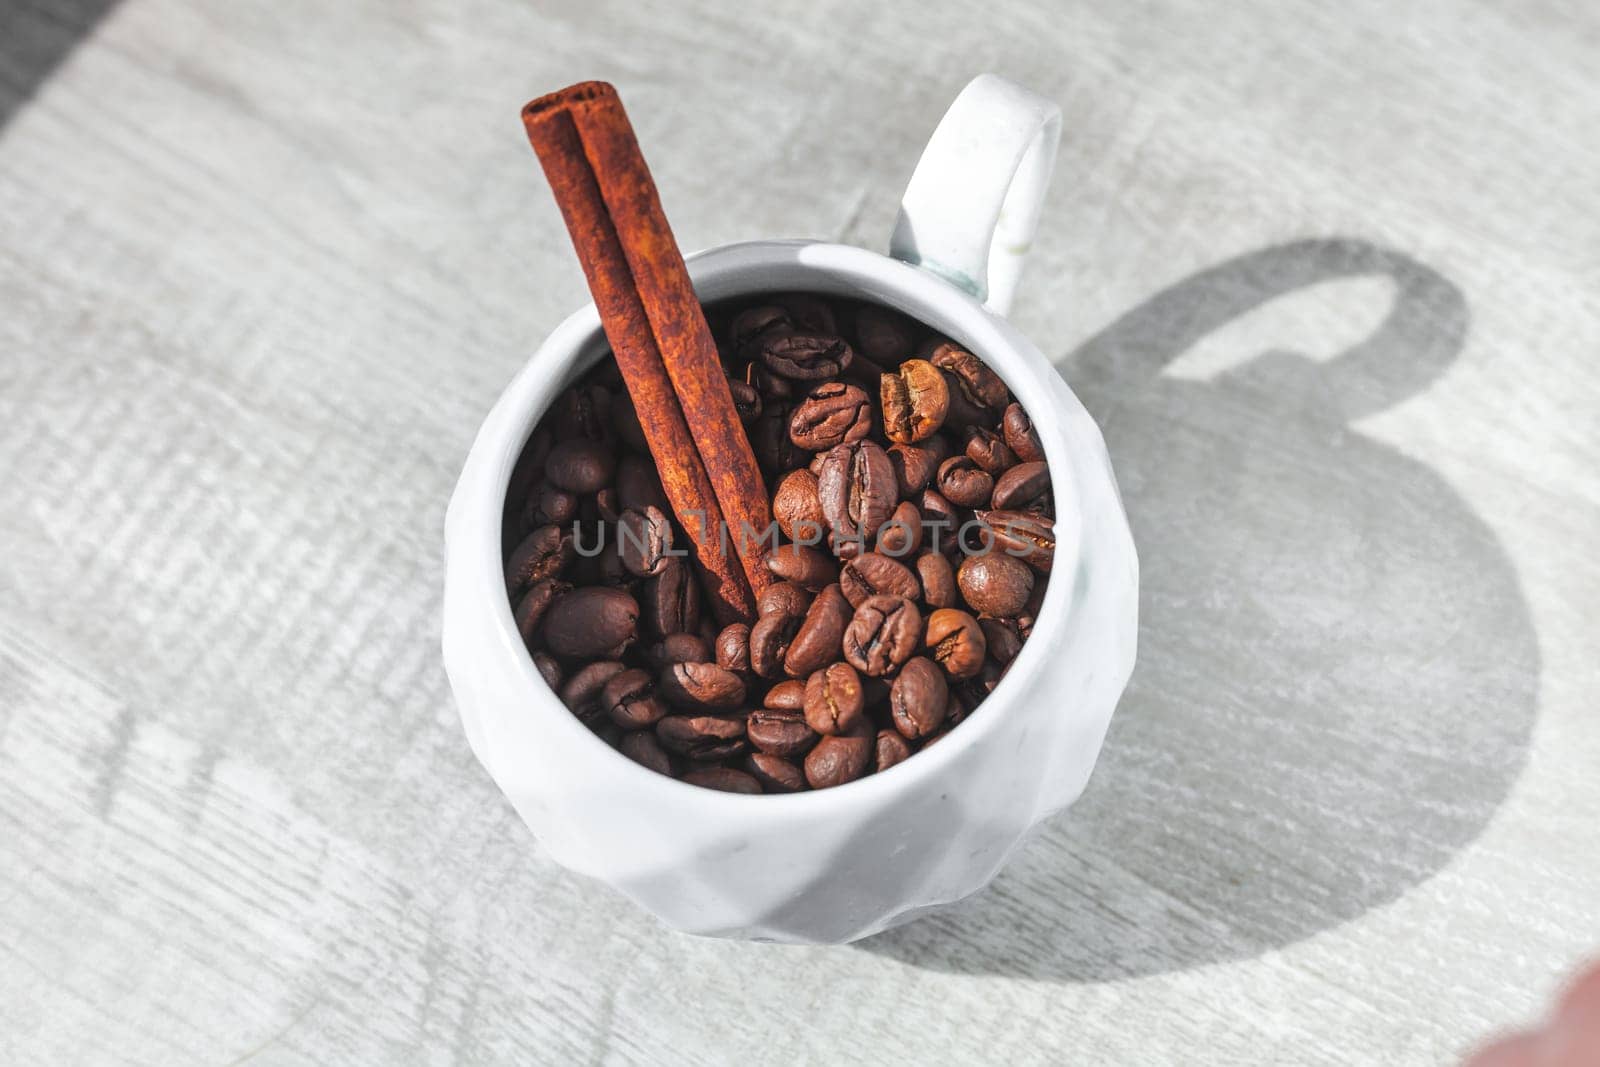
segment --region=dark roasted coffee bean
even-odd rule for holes
[[[804,689],[804,681],[799,679],[786,679],[771,686],[763,699],[763,708],[779,710],[799,710],[803,709]]]
[[[873,409],[867,394],[857,386],[841,382],[826,382],[812,388],[792,412],[789,426],[791,439],[796,446],[813,451],[821,451],[860,440],[866,436],[872,427]]]
[[[1050,516],[1053,510],[1050,475],[1044,462],[1031,462],[1017,465],[1007,471],[996,481],[992,495],[992,508],[999,510],[1011,510]]]
[[[783,662],[790,644],[800,624],[800,619],[786,614],[773,613],[761,616],[752,627],[749,641],[751,670],[763,678],[778,678],[783,672]]]
[[[853,609],[870,597],[880,595],[917,599],[921,591],[917,576],[903,563],[879,552],[868,552],[844,564],[840,572],[839,588]]]
[[[718,633],[715,642],[715,661],[719,667],[732,671],[750,671],[749,640],[751,628],[749,624],[740,622],[731,624]]]
[[[995,618],[979,618],[979,624],[985,636],[988,657],[1002,666],[1009,664],[1020,650],[1023,639],[1018,626],[1014,620]]]
[[[1002,429],[1006,443],[1021,462],[1041,462],[1045,460],[1044,450],[1031,420],[1020,404],[1013,403],[1005,409],[1002,421]]]
[[[637,412],[629,395],[625,391],[618,394],[613,400],[611,412],[611,421],[617,438],[629,447],[641,453],[647,451],[647,442],[637,416]]]
[[[946,459],[940,466],[936,481],[937,491],[950,502],[960,507],[981,507],[989,501],[994,485],[994,479],[964,454]]]
[[[708,714],[667,715],[656,724],[655,732],[662,745],[669,751],[695,760],[706,761],[721,760],[745,750],[745,716],[739,713]]]
[[[894,366],[909,356],[915,341],[915,328],[910,321],[898,313],[872,305],[862,305],[856,311],[854,319],[855,333],[862,354],[873,360],[888,366]]]
[[[656,693],[655,680],[649,672],[641,669],[630,669],[614,676],[607,681],[602,691],[601,702],[614,722],[624,730],[641,730],[652,726],[668,713],[666,702]]]
[[[607,487],[594,494],[595,509],[602,520],[610,524],[615,524],[620,518],[623,510],[619,502],[619,497],[617,491],[614,487]]]
[[[812,673],[806,681],[804,700],[805,723],[816,733],[826,735],[846,734],[852,732],[864,717],[864,700],[860,680],[855,670],[847,663],[834,663]]]
[[[1048,586],[1049,576],[1048,572],[1041,572],[1036,575],[1035,584],[1023,611],[1019,616],[1019,624],[1024,625],[1023,634],[1025,638],[1031,630],[1032,620],[1038,617],[1042,609],[1045,594]]]
[[[546,477],[549,483],[560,489],[579,494],[595,493],[611,483],[616,470],[617,454],[612,446],[583,437],[571,437],[556,441],[545,463]]]
[[[829,788],[845,784],[862,776],[870,762],[874,750],[875,733],[867,735],[830,736],[822,738],[804,759],[804,773],[809,784],[815,789]]]
[[[760,392],[755,386],[745,382],[730,379],[728,384],[738,418],[743,425],[749,426],[762,414],[763,406]]]
[[[780,580],[793,582],[814,593],[837,578],[837,568],[833,559],[821,549],[799,544],[784,544],[767,553],[766,562],[769,569]]]
[[[672,759],[662,747],[656,735],[651,731],[638,731],[625,734],[619,742],[619,751],[630,759],[644,767],[660,774],[671,776],[673,772]]]
[[[666,567],[672,547],[672,533],[669,521],[664,513],[656,507],[649,506],[643,511],[626,511],[621,515],[616,532],[619,556],[623,565],[629,573],[639,577],[653,577],[659,575]]]
[[[1053,565],[1055,542],[1053,522],[1050,518],[1016,511],[994,510],[976,512],[977,519],[992,531],[996,550],[1023,560],[1040,572],[1049,573]]]
[[[769,476],[778,474],[804,466],[811,461],[811,455],[794,444],[789,433],[789,422],[793,408],[787,401],[774,401],[767,404],[762,414],[752,426],[750,436],[752,448],[758,461]]]
[[[514,620],[525,644],[532,646],[536,632],[551,604],[573,587],[568,583],[553,579],[546,579],[533,584],[517,603],[514,613]]]
[[[654,666],[658,668],[674,663],[710,661],[711,657],[710,648],[700,635],[682,632],[667,635],[645,649],[645,658]]]
[[[563,685],[559,693],[561,701],[581,720],[588,723],[605,714],[606,709],[602,700],[602,693],[605,685],[613,677],[627,670],[625,664],[612,660],[604,660],[587,664],[574,673]]]
[[[852,618],[852,608],[843,595],[838,584],[829,584],[820,591],[809,607],[786,651],[783,665],[785,673],[794,678],[805,677],[839,657],[844,630]]]
[[[547,652],[539,651],[532,654],[532,659],[536,669],[545,683],[553,691],[558,691],[562,684],[563,677],[561,668],[557,660]]]
[[[932,484],[942,458],[935,449],[924,444],[894,444],[887,450],[896,478],[898,492],[901,497],[912,499]]]
[[[790,472],[782,477],[772,501],[772,511],[774,520],[785,537],[799,544],[817,546],[824,542],[827,530],[817,491],[818,479],[809,469],[801,468]]]
[[[921,547],[923,528],[920,512],[911,500],[903,500],[878,532],[877,551],[892,558],[901,559],[914,555]]]
[[[600,385],[585,385],[567,389],[557,399],[551,410],[552,428],[556,442],[579,437],[596,442],[609,442],[611,430],[610,415],[612,392]]]
[[[958,593],[954,570],[948,557],[938,552],[926,552],[916,559],[916,568],[921,587],[922,599],[927,606],[934,609],[956,607]]]
[[[743,703],[746,693],[744,681],[737,673],[723,669],[710,662],[669,664],[660,673],[658,689],[667,701],[676,706],[697,709],[731,708]]]
[[[875,773],[880,773],[912,756],[912,750],[906,741],[896,730],[885,729],[878,732],[875,739],[873,764]]]
[[[947,708],[947,717],[952,726],[962,721],[988,697],[1003,676],[1005,670],[991,660],[986,661],[978,673],[971,677],[957,682],[952,688],[953,701]]]
[[[948,342],[934,346],[926,357],[930,363],[951,375],[958,386],[957,392],[969,403],[978,409],[985,421],[996,422],[1010,401],[1009,392],[1001,379],[972,353]]]
[[[864,541],[874,536],[898,503],[898,488],[893,468],[884,449],[869,439],[852,444],[839,446],[827,452],[818,479],[818,493],[822,509],[830,527],[840,540]]]
[[[801,755],[816,743],[819,734],[808,725],[805,715],[800,710],[766,708],[752,711],[747,715],[747,734],[750,744],[761,751],[786,758],[791,758]]]
[[[781,757],[764,752],[753,752],[746,757],[745,771],[758,782],[766,793],[790,793],[807,789],[807,784],[803,772],[797,765]]]
[[[957,581],[962,597],[970,607],[981,614],[996,616],[1015,616],[1024,609],[1034,584],[1034,570],[1020,559],[997,552],[967,557],[957,571]]]
[[[919,656],[908,660],[893,682],[890,697],[891,716],[895,727],[906,739],[915,740],[932,734],[943,722],[948,694],[948,686],[943,673],[932,660]]]
[[[636,639],[638,632],[639,605],[630,594],[619,588],[591,586],[574,589],[555,601],[546,614],[543,630],[548,649],[557,656],[576,658],[613,658],[621,655]]]
[[[763,790],[756,778],[740,770],[722,767],[711,767],[705,769],[686,772],[681,779],[686,783],[724,792],[747,794],[761,794]]]
[[[745,376],[747,383],[757,390],[762,399],[764,413],[775,405],[785,406],[785,410],[793,405],[790,403],[800,390],[795,383],[774,374],[759,362],[753,362],[746,367]],[[788,420],[785,414],[785,427]]]
[[[639,455],[628,454],[619,459],[616,476],[616,489],[618,504],[623,511],[632,510],[642,512],[653,506],[666,514],[670,509],[658,476],[653,466]]]
[[[792,380],[815,381],[837,377],[851,362],[854,353],[844,339],[835,335],[793,330],[775,330],[763,333],[747,344],[741,351],[747,359],[759,359],[766,368],[775,374]]]
[[[925,360],[912,359],[902,363],[894,373],[884,374],[880,380],[881,414],[885,435],[895,443],[908,444],[927,439],[943,425],[949,409],[949,391],[945,378],[937,368]]]
[[[843,652],[849,663],[864,673],[874,676],[886,675],[909,659],[922,637],[922,619],[914,603],[907,598],[891,596],[874,596],[866,599],[857,607],[843,638]]]
[[[574,554],[573,540],[569,532],[552,524],[535,529],[512,552],[506,564],[506,583],[511,595],[515,596],[536,582],[557,577],[566,569]]]
[[[577,516],[579,502],[576,495],[557,488],[544,482],[530,497],[528,506],[524,513],[524,521],[531,528],[549,524],[565,526]]]
[[[804,616],[812,599],[812,594],[796,583],[784,581],[775,583],[762,592],[757,599],[757,618],[769,615],[781,615],[799,618]]]
[[[982,427],[971,427],[967,431],[964,453],[975,464],[998,481],[1004,472],[1018,463],[1018,459],[997,433]]]
[[[733,318],[730,330],[731,339],[735,347],[741,347],[768,330],[792,328],[793,322],[785,309],[774,304],[764,304],[747,308]]]
[[[803,293],[787,293],[772,297],[772,302],[782,307],[796,326],[801,329],[830,334],[838,332],[837,321],[832,307],[829,302],[815,295]]]
[[[968,613],[955,609],[940,609],[933,612],[928,618],[923,642],[933,659],[951,678],[960,679],[973,677],[982,669],[986,654],[986,639],[976,620]]]
[[[958,537],[964,519],[954,504],[938,492],[931,489],[923,492],[919,500],[919,509],[923,518],[923,538],[925,547],[933,551],[954,555],[960,549]]]
[[[652,631],[661,636],[673,633],[695,631],[699,623],[699,591],[697,581],[682,557],[671,556],[666,558],[658,574],[645,581],[642,592],[647,621]]]

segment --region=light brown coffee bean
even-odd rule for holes
[[[955,609],[939,609],[929,616],[924,635],[924,644],[932,657],[952,679],[971,678],[982,669],[986,654],[986,640],[976,620],[966,612]]]
[[[806,682],[804,704],[805,723],[817,733],[825,736],[851,733],[864,718],[864,700],[859,677],[851,666],[845,663],[834,663],[811,674]]]

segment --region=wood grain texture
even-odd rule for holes
[[[1485,1032],[1528,1019],[1576,961],[1600,950],[1600,668],[1593,651],[1600,596],[1600,282],[1595,13],[1575,3],[1006,5],[544,4],[124,0],[11,115],[0,141],[0,1063],[150,1064],[839,1062],[1448,1063]],[[466,751],[437,658],[444,503],[481,414],[545,332],[586,295],[514,117],[522,100],[590,76],[619,85],[685,248],[759,236],[815,234],[881,248],[920,144],[960,85],[981,69],[1000,70],[1063,103],[1066,142],[1014,320],[1058,362],[1105,428],[1144,561],[1141,662],[1084,800],[1025,846],[991,889],[962,907],[850,949],[783,949],[680,938],[544,857]]]

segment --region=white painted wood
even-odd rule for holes
[[[1600,949],[1600,734],[1594,717],[1600,532],[1600,215],[1595,13],[1575,3],[1120,5],[583,5],[125,0],[0,130],[0,1063],[869,1062],[1444,1063],[1491,1029],[1527,1019],[1576,961]],[[1062,104],[1063,151],[1013,319],[1054,356],[1106,429],[1145,566],[1141,664],[1084,801],[1029,844],[984,897],[857,949],[785,950],[684,939],[545,860],[470,757],[447,695],[437,653],[442,508],[480,416],[541,335],[578,301],[584,286],[516,118],[525,98],[586,76],[618,82],[686,246],[789,233],[883,246],[918,149],[958,87],[991,68]]]

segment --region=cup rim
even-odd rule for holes
[[[505,593],[501,544],[505,495],[513,465],[556,392],[538,404],[538,389],[554,375],[561,383],[587,356],[607,350],[597,310],[591,301],[564,318],[506,387],[473,444],[466,464],[484,475],[455,525],[456,500],[452,500],[448,553],[453,564],[465,554],[472,568],[468,580],[498,605],[487,622],[494,632],[493,654],[507,659],[529,696],[529,711],[548,721],[539,723],[586,746],[626,781],[643,790],[670,789],[662,801],[741,805],[741,816],[815,814],[828,805],[863,804],[909,789],[961,759],[995,729],[1009,696],[1022,690],[1071,623],[1083,551],[1082,518],[1074,479],[1053,473],[1059,552],[1063,500],[1070,501],[1072,558],[1065,569],[1059,556],[1032,632],[993,691],[929,753],[920,751],[896,766],[835,787],[784,794],[736,794],[697,786],[643,767],[616,750],[580,722],[539,675],[515,625],[511,600]],[[1054,386],[1066,387],[1043,354],[1014,327],[949,282],[907,263],[858,247],[805,239],[775,239],[727,243],[685,257],[696,290],[706,302],[762,292],[812,291],[877,302],[896,309],[970,348],[997,372],[1016,396],[1016,384],[1026,377],[1027,392],[1043,402]],[[1070,473],[1067,438],[1060,420],[1035,421],[1052,472]],[[794,282],[795,274],[814,275],[814,282]]]

